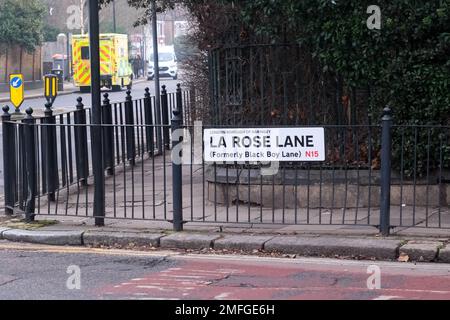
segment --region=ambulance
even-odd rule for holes
[[[131,89],[133,78],[132,69],[129,62],[128,49],[128,36],[121,34],[100,34],[100,64],[101,86],[111,89],[114,91],[119,91],[125,87]],[[72,35],[72,51],[73,77],[75,86],[79,87],[81,92],[89,92],[91,83],[89,39],[88,35]]]

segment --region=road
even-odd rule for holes
[[[76,92],[69,95],[62,95],[56,98],[53,108],[58,109],[71,110],[75,109],[76,99],[81,96],[86,106],[90,106],[90,93],[84,94]],[[145,88],[150,87],[150,92],[153,96],[155,92],[154,85],[154,81],[145,81],[133,85],[131,94],[134,99],[144,98]],[[43,98],[29,99],[24,102],[20,110],[26,110],[29,106],[36,110],[41,109],[45,109],[46,100]],[[109,92],[111,102],[121,102],[125,101],[126,94],[126,90],[119,92],[113,92],[109,90],[103,90],[102,92]],[[168,92],[175,92],[177,83],[181,83],[181,80],[172,80],[169,78],[161,78],[161,86],[166,84]]]
[[[350,261],[313,258],[270,258],[249,256],[188,255],[171,252],[149,252],[48,246],[0,242],[0,299],[135,299],[158,300],[178,299],[201,300],[267,300],[333,299],[356,300],[420,299],[450,299],[450,265],[438,264],[406,264],[391,262]],[[380,289],[368,289],[368,266],[381,269]]]
[[[91,105],[91,94],[83,94],[79,92],[76,92],[72,94],[59,96],[55,101],[53,108],[59,110],[74,110],[77,103],[76,99],[81,96],[83,99],[83,103],[87,106]],[[150,87],[150,92],[153,96],[155,92],[154,85],[154,81],[146,81],[135,84],[133,87],[131,94],[134,100],[144,97],[146,87]],[[21,107],[22,112],[31,106],[35,110],[44,110],[46,101],[45,98],[38,98],[34,99],[26,99]],[[0,193],[3,193],[4,184],[3,181],[3,147],[1,142],[3,133],[1,123],[0,121]],[[111,102],[121,102],[125,101],[126,94],[126,90],[119,92],[112,92],[109,90],[105,90],[101,92],[109,92]],[[161,86],[166,84],[168,92],[175,92],[177,84],[183,80],[172,80],[169,78],[161,78]]]

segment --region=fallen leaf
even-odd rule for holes
[[[410,258],[409,257],[407,254],[403,253],[401,253],[398,259],[399,262],[408,262]]]

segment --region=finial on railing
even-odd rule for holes
[[[131,92],[131,90],[127,90],[126,93],[127,97],[126,95],[126,100],[129,101],[133,100],[132,99]]]
[[[84,106],[82,102],[83,101],[82,97],[78,97],[77,99],[77,103],[76,108],[77,110],[81,110],[85,107]]]
[[[382,120],[391,120],[392,118],[392,109],[388,104],[383,110],[383,115]]]
[[[2,108],[2,109],[4,113],[4,115],[9,115],[9,111],[10,109],[8,105],[4,105]]]
[[[110,101],[109,99],[109,95],[108,93],[104,93],[103,98],[104,96],[103,105],[109,105]]]
[[[147,86],[145,89],[145,98],[150,98],[150,90]]]
[[[45,109],[44,113],[46,117],[49,116],[53,115],[52,114],[52,104],[51,102],[47,102],[45,105]]]
[[[34,110],[30,107],[28,108],[27,108],[25,112],[26,112],[26,117],[24,118],[29,119],[33,119],[33,116],[32,115]]]

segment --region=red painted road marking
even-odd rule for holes
[[[382,290],[368,290],[367,285],[367,263],[342,266],[327,264],[283,264],[281,259],[273,262],[243,261],[226,262],[218,260],[196,260],[178,261],[177,267],[154,273],[129,281],[99,289],[97,293],[103,297],[117,298],[136,297],[148,299],[214,299],[241,300],[252,299],[256,300],[269,299],[281,300],[298,299],[371,299],[385,300],[390,299],[450,299],[450,274],[439,274],[435,271],[427,273],[423,271],[412,270],[405,265],[404,269],[381,266],[382,274]]]

